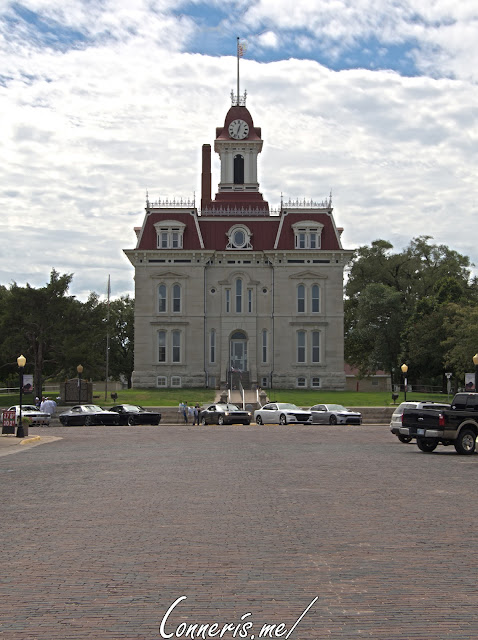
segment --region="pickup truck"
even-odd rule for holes
[[[448,445],[453,444],[458,454],[465,455],[472,455],[475,451],[478,432],[478,393],[459,393],[454,396],[449,409],[417,408],[404,409],[400,433],[405,436],[416,438],[418,448],[424,452],[431,452],[435,450],[438,444]]]

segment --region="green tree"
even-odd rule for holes
[[[132,387],[132,376],[134,365],[134,300],[127,296],[123,296],[110,302],[109,309],[109,344],[110,348],[109,355],[109,373],[115,379],[119,379],[123,377],[127,380],[128,388]]]
[[[411,244],[399,253],[392,253],[393,246],[385,240],[376,240],[369,246],[359,247],[349,265],[348,278],[345,288],[345,354],[347,362],[358,367],[362,373],[372,372],[375,362],[390,373],[405,360],[409,366],[409,377],[415,380],[421,376],[442,378],[445,364],[445,348],[443,343],[446,338],[445,322],[448,304],[460,302],[472,305],[478,303],[478,288],[476,279],[470,279],[470,260],[446,246],[431,244],[428,235],[411,240]],[[383,289],[371,288],[371,285],[381,285],[395,292],[397,296],[385,295]],[[390,306],[391,317],[386,318],[383,311],[385,299]],[[369,298],[377,296],[375,303]],[[386,338],[386,349],[383,343]]]

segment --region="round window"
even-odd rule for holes
[[[233,238],[233,242],[235,246],[244,246],[246,239],[245,233],[242,229],[238,229],[234,231]]]

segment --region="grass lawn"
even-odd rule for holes
[[[271,401],[291,402],[303,407],[309,407],[318,403],[334,403],[352,407],[381,406],[393,406],[390,392],[368,392],[305,390],[301,389],[281,390],[266,390]],[[213,402],[215,397],[215,391],[210,389],[127,389],[118,391],[118,398],[116,403],[127,403],[143,405],[147,407],[176,406],[183,400],[193,405],[197,402],[201,405]],[[427,400],[443,402],[448,402],[447,394],[424,394],[409,392],[406,400]],[[0,407],[5,408],[20,402],[18,394],[9,395],[0,395]],[[110,406],[114,404],[109,394],[105,402],[104,393],[95,392],[93,402],[102,406]],[[23,397],[23,404],[33,404],[34,396],[28,395]],[[402,392],[397,401],[397,405],[405,400]],[[50,393],[50,397],[55,397],[56,394]]]

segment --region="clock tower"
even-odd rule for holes
[[[257,166],[258,155],[261,151],[263,144],[260,127],[255,127],[250,111],[245,107],[245,94],[238,99],[233,95],[233,103],[226,115],[224,125],[216,129],[216,137],[214,143],[214,150],[219,154],[221,167],[220,180],[215,200],[209,203],[210,208],[227,207],[237,213],[241,210],[258,209],[262,211],[268,211],[268,204],[264,201],[259,189]]]

